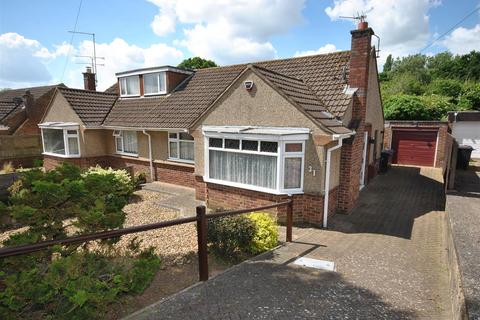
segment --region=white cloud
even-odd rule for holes
[[[104,66],[98,66],[97,77],[99,90],[105,89],[111,85],[116,81],[115,73],[136,68],[156,66],[170,64],[176,65],[184,58],[183,53],[179,50],[162,43],[153,44],[145,48],[130,44],[120,38],[116,38],[109,43],[96,43],[96,53],[98,57],[105,57],[105,60],[98,60],[98,63],[104,63]],[[68,74],[66,84],[72,86],[79,87],[83,86],[81,71],[82,67],[70,71]],[[93,45],[91,41],[82,41],[77,49],[79,55],[84,55],[91,56],[93,51]]]
[[[338,50],[334,44],[327,44],[315,50],[300,51],[296,51],[294,55],[294,57],[308,56],[311,55],[322,54],[334,52],[338,51]]]
[[[24,86],[30,86],[39,83],[49,82],[52,78],[46,67],[42,58],[36,55],[39,52],[45,52],[46,48],[42,47],[38,41],[26,38],[16,33],[5,33],[0,35],[0,87],[16,87],[20,84]]]
[[[75,55],[91,56],[93,52],[92,41],[82,41],[78,47],[74,47],[65,42],[58,45],[54,45],[51,51],[36,40],[26,38],[16,33],[6,33],[0,35],[0,83],[0,88],[6,87],[13,88],[43,85],[62,82],[71,87],[83,88],[83,80],[82,73],[84,69],[84,65],[75,64],[74,62],[90,62],[84,58],[76,58]],[[115,73],[133,68],[148,67],[169,64],[177,65],[184,57],[182,51],[162,43],[156,43],[144,48],[130,44],[119,37],[108,43],[96,43],[97,57],[105,57],[105,61],[98,60],[99,64],[104,62],[105,66],[98,66],[98,87],[101,91],[116,82]],[[58,72],[62,72],[65,60],[70,52],[69,63],[63,80]],[[51,77],[55,71],[57,78]]]
[[[473,50],[480,50],[480,23],[470,29],[462,27],[456,29],[440,43],[444,46],[451,52],[454,54],[464,54],[468,53]]]
[[[392,54],[397,57],[418,52],[418,50],[425,46],[430,37],[429,24],[429,10],[433,7],[440,5],[440,1],[434,0],[335,0],[333,6],[326,8],[325,13],[333,20],[340,19],[340,16],[353,16],[360,12],[366,12],[369,24],[381,39],[381,50],[380,65],[385,60],[388,54]]]
[[[293,26],[300,24],[304,20],[301,13],[305,4],[305,0],[224,0],[220,1],[212,0],[193,1],[183,0],[148,0],[159,7],[159,14],[154,17],[152,28],[157,35],[164,35],[175,30],[175,24],[180,23],[184,26],[183,33],[185,37],[175,42],[184,46],[194,55],[198,55],[215,61],[222,64],[272,58],[276,57],[276,51],[269,40],[273,36],[285,33]]]

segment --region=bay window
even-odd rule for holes
[[[74,127],[73,128],[67,127],[41,127],[44,154],[47,154],[64,157],[76,157],[80,156],[79,140],[79,136],[78,129]]]
[[[204,131],[205,137],[205,181],[210,182],[277,194],[302,193],[303,187],[305,140],[308,138],[308,134],[290,135],[270,135],[270,136],[213,132]]]
[[[113,134],[115,141],[116,153],[121,154],[136,156],[138,155],[137,136],[137,131],[121,130],[115,130]]]
[[[193,163],[194,159],[194,138],[190,134],[183,132],[168,132],[168,140],[169,160],[188,162]]]
[[[166,94],[166,72],[161,72],[157,73],[143,74],[144,88],[144,95]]]
[[[131,76],[119,78],[120,86],[120,92],[121,96],[136,96],[140,95],[140,89],[139,76],[137,75],[135,76]]]

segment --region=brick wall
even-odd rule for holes
[[[392,135],[393,130],[398,129],[418,130],[419,131],[423,130],[432,131],[438,131],[438,138],[436,147],[437,149],[436,156],[435,167],[439,168],[443,168],[446,160],[446,144],[447,140],[448,126],[447,122],[435,121],[389,121],[387,126],[385,127],[384,142],[384,147],[387,149],[391,149]]]
[[[250,190],[210,183],[206,183],[206,203],[209,208],[216,209],[235,209],[250,208],[272,204],[272,203],[286,201],[289,197],[286,195],[277,195]],[[323,220],[323,210],[324,196],[312,194],[298,194],[293,196],[294,205],[293,206],[293,219],[295,223],[307,223],[317,225],[321,225]],[[333,214],[336,210],[337,197],[338,197],[337,188],[330,190],[329,197],[329,216]],[[286,207],[267,210],[278,215],[279,221],[285,221]]]
[[[351,211],[359,195],[360,179],[364,141],[366,110],[370,56],[371,52],[371,38],[374,31],[370,28],[360,30],[355,30],[351,31],[352,36],[351,47],[351,54],[349,66],[349,86],[357,89],[352,102],[352,121],[349,126],[356,131],[356,135],[345,142],[341,150],[340,171],[340,184],[338,190],[338,212],[347,213]]]
[[[119,168],[130,167],[133,174],[136,175],[142,172],[146,175],[147,181],[150,181],[150,166],[149,161],[131,158],[110,156],[74,158],[62,158],[48,155],[44,155],[44,168],[49,171],[65,161],[74,164],[83,168],[87,168],[91,166],[99,165],[103,167],[108,167]],[[196,186],[193,166],[190,166],[182,164],[174,165],[176,164],[160,163],[154,162],[154,167],[155,179],[158,181],[194,188]]]

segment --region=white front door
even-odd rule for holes
[[[367,157],[368,139],[368,132],[365,132],[364,135],[364,145],[362,155],[362,162],[360,174],[360,191],[365,185],[365,177]]]

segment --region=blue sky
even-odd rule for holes
[[[204,0],[200,1],[178,0],[107,0],[101,1],[83,0],[76,30],[96,33],[98,56],[105,56],[105,66],[98,68],[99,89],[107,88],[115,79],[114,73],[132,68],[166,64],[176,64],[185,58],[197,55],[212,59],[221,65],[267,59],[280,58],[350,49],[350,31],[355,25],[351,22],[337,17],[363,11],[367,12],[367,20],[381,39],[381,49],[380,66],[389,53],[398,56],[417,53],[440,34],[446,31],[480,4],[477,0],[315,0]],[[1,0],[0,5],[0,87],[21,87],[62,82],[74,87],[82,87],[81,72],[86,66],[78,63],[88,61],[74,56],[92,54],[91,38],[76,34],[70,47],[71,34],[66,31],[73,29],[80,0]],[[480,14],[476,13],[441,40],[424,52],[428,54],[446,50],[459,54],[474,50],[480,50]]]

